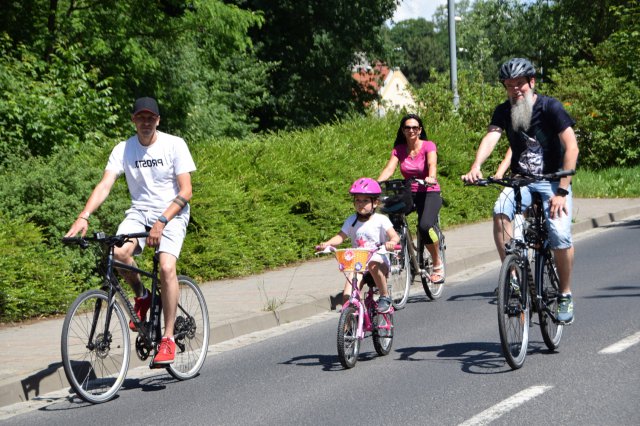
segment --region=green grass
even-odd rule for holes
[[[576,197],[587,198],[631,198],[640,197],[640,166],[633,168],[614,168],[597,171],[593,171],[578,169],[578,173],[574,179],[573,189]]]

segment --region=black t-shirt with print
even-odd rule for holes
[[[542,95],[538,95],[533,107],[530,129],[526,132],[521,131],[515,132],[511,125],[511,105],[509,100],[496,107],[490,124],[506,131],[512,151],[511,169],[513,173],[526,172],[538,174],[555,172],[561,169],[563,164],[564,149],[557,135],[566,129],[575,125],[575,121],[571,118],[558,99]]]

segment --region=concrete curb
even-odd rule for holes
[[[211,327],[211,339],[210,344],[220,343],[246,334],[271,328],[335,309],[337,296],[331,295],[314,301],[298,305],[288,306],[285,303],[284,308],[269,312]],[[50,365],[23,378],[7,379],[0,383],[0,407],[35,399],[39,399],[41,395],[69,387],[60,361]],[[573,233],[577,234],[635,216],[640,215],[640,206],[630,208],[581,221],[573,224]],[[447,273],[451,275],[497,260],[495,249],[471,256],[451,263],[447,266]],[[133,353],[130,367],[134,367],[148,364],[141,361]]]

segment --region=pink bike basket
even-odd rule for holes
[[[343,272],[363,272],[367,270],[367,263],[372,253],[367,249],[350,248],[346,249],[339,249],[335,251],[335,256],[339,263],[339,269]]]

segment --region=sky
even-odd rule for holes
[[[408,19],[413,19],[422,17],[430,21],[438,6],[447,4],[447,0],[402,0],[395,13],[393,18],[393,22],[397,22]]]

